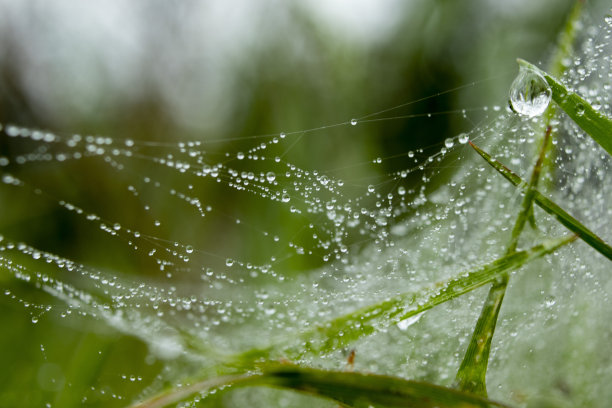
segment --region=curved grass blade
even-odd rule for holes
[[[612,261],[612,248],[599,237],[551,200],[542,195],[539,191],[534,190],[535,198],[534,196],[535,203],[548,213],[554,217],[563,225],[576,234],[585,242],[608,259]],[[494,168],[503,176],[513,184],[523,189],[527,189],[528,185],[517,175],[490,155],[471,142],[471,146]]]
[[[584,99],[574,92],[568,90],[565,85],[544,71],[541,70],[532,64],[519,58],[517,62],[521,65],[540,73],[546,80],[551,87],[553,100],[564,110],[573,121],[577,124],[612,156],[612,120],[595,109]]]
[[[423,382],[407,380],[397,377],[341,371],[329,371],[293,366],[278,368],[266,371],[262,375],[239,385],[261,385],[285,388],[307,393],[313,395],[332,399],[348,407],[363,408],[375,406],[391,408],[408,407],[431,408],[463,408],[508,407],[506,405],[460,391]]]
[[[429,290],[402,294],[380,303],[372,305],[335,319],[324,325],[304,333],[301,337],[300,347],[286,350],[289,358],[298,358],[310,354],[326,354],[344,347],[355,340],[374,333],[384,326],[390,326],[408,318],[419,314],[436,306],[469,292],[497,279],[505,273],[518,268],[532,260],[549,253],[574,240],[573,237],[549,240],[528,250],[516,252],[498,259],[475,270],[460,274],[456,277],[439,283]]]
[[[263,386],[288,389],[320,397],[334,400],[346,407],[379,407],[394,408],[398,407],[441,408],[467,408],[508,407],[507,405],[460,391],[424,382],[409,380],[397,377],[341,371],[331,371],[287,365],[283,366],[276,364],[263,369],[261,373],[219,377],[199,382],[177,390],[174,394],[154,398],[133,406],[133,408],[160,408],[186,398],[190,395],[212,389],[225,390],[240,387]]]

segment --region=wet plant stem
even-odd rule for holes
[[[499,313],[505,294],[510,274],[505,273],[496,280],[490,289],[468,347],[456,378],[460,390],[487,397],[486,385],[486,375],[491,343]],[[548,149],[552,128],[547,126],[538,157],[531,174],[528,187],[523,198],[520,211],[512,230],[511,239],[505,255],[510,255],[516,252],[519,238],[532,211],[536,190],[545,156]]]
[[[457,374],[456,381],[459,389],[485,397],[487,396],[486,383],[486,375],[492,339],[510,276],[506,273],[498,278],[493,284],[486,299],[469,344]],[[549,170],[553,169],[550,159],[546,162],[547,153],[551,145],[551,135],[552,131],[551,122],[557,108],[551,104],[545,112],[545,133],[536,163],[531,174],[528,186],[521,204],[521,208],[513,228],[506,255],[516,252],[519,238],[527,220],[535,228],[535,220],[533,214],[533,204],[537,195],[536,189],[543,167]],[[551,62],[551,72],[558,76],[562,75],[565,68],[562,60],[572,53],[573,44],[577,30],[577,22],[580,17],[585,1],[577,0],[568,17],[567,21],[558,41],[557,50]]]

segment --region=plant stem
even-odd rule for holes
[[[457,381],[460,389],[487,397],[486,384],[486,375],[491,343],[499,313],[505,294],[509,278],[508,273],[504,273],[491,287],[485,302],[462,363],[457,374]],[[531,174],[528,188],[523,198],[520,211],[512,231],[511,240],[506,252],[506,256],[515,253],[520,235],[530,215],[532,208],[544,158],[548,149],[551,132],[551,127],[548,125],[538,157]]]
[[[540,193],[539,191],[535,191],[535,203],[546,212],[556,218],[560,223],[573,232],[586,243],[605,257],[612,261],[612,247],[555,203]],[[489,154],[485,152],[477,146],[470,142],[471,146],[496,170],[509,181],[514,185],[523,189],[527,189],[527,183],[509,169],[499,162],[493,159]]]
[[[486,374],[492,339],[508,283],[509,276],[506,272],[492,286],[485,301],[471,339],[456,377],[458,387],[462,390],[471,392],[486,397]],[[511,240],[506,253],[507,255],[515,252],[517,247],[519,238],[527,220],[535,227],[535,221],[533,214],[533,204],[538,194],[536,188],[539,180],[546,154],[549,148],[552,129],[550,123],[555,114],[556,108],[551,104],[545,112],[545,133],[540,150],[537,161],[531,174],[530,180],[521,205],[521,209],[512,231]],[[577,0],[559,37],[557,50],[551,62],[551,70],[556,75],[561,75],[565,69],[563,59],[571,55],[577,27],[577,22],[581,14],[584,1]],[[549,160],[544,166],[549,169],[553,166]]]

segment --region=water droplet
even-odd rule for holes
[[[283,194],[281,198],[281,201],[285,203],[290,201],[290,196],[287,194]]]
[[[245,156],[243,152],[238,152],[236,157],[237,157],[238,160],[243,160]]]
[[[532,117],[539,116],[545,111],[549,104],[552,96],[552,92],[545,78],[540,74],[532,69],[521,66],[518,74],[510,87],[509,98],[510,106],[512,110],[521,115]]]
[[[281,132],[279,136],[282,140],[283,139],[286,137],[286,134],[283,132]]]
[[[227,258],[225,262],[226,266],[230,267],[234,264],[234,260],[230,258]]]
[[[276,176],[275,173],[270,171],[270,172],[267,173],[266,176],[267,181],[271,183],[275,180]]]
[[[190,254],[194,252],[194,250],[193,246],[189,245],[188,244],[185,248],[186,253]]]
[[[585,110],[585,108],[583,104],[579,103],[575,105],[576,111],[576,115],[581,116],[584,114]]]
[[[414,152],[413,151],[409,151],[408,153],[408,157],[411,158],[415,157],[414,156]]]
[[[369,193],[373,193],[375,191],[375,187],[373,185],[369,185],[368,188],[367,187]]]
[[[405,187],[401,186],[399,186],[397,190],[399,195],[403,196],[404,195],[406,194],[406,190]]]
[[[604,21],[609,25],[612,25],[612,15],[609,14],[604,17]]]
[[[358,122],[357,119],[351,119],[350,124],[354,126],[357,125]]]
[[[444,142],[445,147],[448,148],[452,148],[454,144],[454,142],[452,138],[446,138]]]
[[[419,321],[423,314],[424,313],[419,313],[419,314],[409,317],[397,323],[397,327],[401,330],[405,330],[410,326]]]
[[[31,321],[34,325],[35,324],[38,322],[38,318],[37,316],[33,316],[31,319]]]
[[[461,133],[458,138],[459,143],[462,144],[466,144],[469,140],[469,135],[466,133]]]

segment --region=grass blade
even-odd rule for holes
[[[423,382],[408,380],[396,377],[340,371],[328,371],[290,366],[273,369],[265,372],[253,382],[268,386],[286,388],[318,396],[332,399],[346,406],[359,408],[372,406],[393,408],[415,407],[430,408],[506,407],[508,406],[460,391]]]
[[[461,390],[487,397],[486,378],[491,343],[510,276],[505,272],[492,286],[487,296],[466,352],[456,377],[458,385]],[[532,171],[527,191],[522,201],[520,211],[512,231],[511,240],[506,253],[511,254],[515,252],[517,247],[519,238],[532,211],[535,194],[545,156],[548,149],[552,128],[548,126],[545,133],[537,160]]]
[[[532,64],[522,59],[517,59],[519,64],[540,73],[546,80],[551,87],[553,100],[564,110],[573,121],[577,124],[612,156],[612,120],[595,109],[584,99],[574,92],[568,90],[563,83],[559,81],[544,71],[541,70]]]
[[[535,190],[535,203],[548,213],[554,217],[563,225],[576,234],[585,242],[608,259],[612,261],[612,248],[599,237],[551,200],[542,195],[539,191]],[[514,185],[524,189],[528,188],[527,184],[517,175],[490,155],[471,142],[470,144],[489,164]]]
[[[186,398],[190,395],[215,388],[227,390],[238,387],[265,386],[288,389],[334,400],[346,407],[353,407],[357,408],[374,406],[392,408],[398,407],[447,408],[466,408],[509,407],[506,405],[460,391],[424,382],[408,380],[396,377],[341,371],[331,371],[287,365],[272,364],[264,368],[261,373],[219,377],[203,381],[178,389],[172,394],[163,395],[132,406],[134,408],[161,408]]]
[[[384,326],[390,326],[410,317],[417,315],[438,305],[460,296],[497,279],[505,273],[518,268],[532,260],[551,252],[575,238],[574,237],[549,240],[526,251],[516,252],[498,259],[475,270],[460,274],[456,277],[439,283],[429,290],[415,293],[411,292],[399,295],[381,303],[375,304],[338,318],[303,335],[300,349],[293,349],[288,354],[289,358],[300,357],[309,354],[325,354],[344,347],[356,340],[377,331]]]

